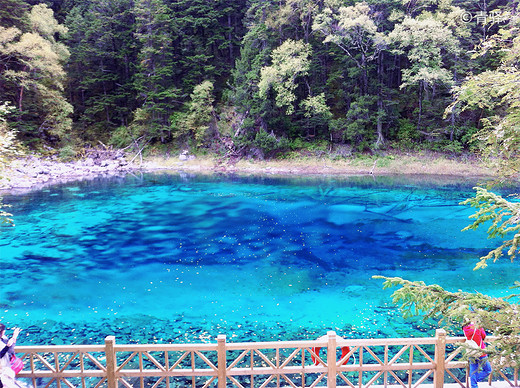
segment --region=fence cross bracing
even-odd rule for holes
[[[225,335],[219,335],[215,344],[147,344],[139,345],[117,344],[113,336],[106,337],[104,345],[38,346],[18,346],[17,352],[24,362],[24,369],[17,377],[34,387],[105,387],[109,388],[124,387],[195,387],[199,388],[214,387],[260,388],[267,387],[353,387],[398,386],[411,388],[427,384],[440,388],[448,381],[462,387],[468,387],[467,364],[462,358],[462,349],[458,345],[464,341],[464,337],[447,337],[445,330],[439,329],[434,337],[415,338],[359,339],[344,339],[331,332],[317,340],[264,342],[227,343]],[[507,368],[498,372],[498,377],[510,386],[518,386],[518,369]],[[321,354],[317,348],[324,348]]]

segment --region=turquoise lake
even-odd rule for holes
[[[343,337],[384,337],[433,335],[434,327],[423,324],[420,319],[403,319],[391,300],[391,290],[382,290],[382,282],[371,277],[378,274],[435,283],[451,290],[477,291],[494,296],[505,296],[516,279],[518,265],[504,259],[484,270],[472,271],[478,258],[497,243],[486,238],[485,230],[462,232],[474,210],[458,203],[472,195],[476,181],[429,180],[389,177],[313,178],[246,177],[226,176],[209,177],[185,174],[148,175],[103,179],[54,186],[26,194],[4,196],[4,202],[11,204],[16,226],[0,231],[0,320],[9,327],[22,326],[21,344],[102,343],[106,335],[115,335],[119,343],[210,342],[223,333],[233,342],[316,338],[333,329]]]

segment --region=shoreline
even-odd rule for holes
[[[105,177],[119,177],[137,173],[189,173],[215,175],[216,174],[274,176],[342,177],[355,176],[381,176],[400,175],[421,179],[446,180],[491,179],[497,176],[479,160],[456,160],[437,155],[392,155],[388,156],[337,160],[312,158],[293,160],[279,160],[259,161],[241,160],[233,164],[223,164],[212,158],[197,158],[193,157],[188,160],[181,160],[177,157],[164,158],[160,157],[151,157],[139,164],[128,162],[123,155],[107,160],[101,160],[89,157],[73,162],[62,162],[54,158],[42,158],[31,156],[15,159],[0,171],[0,195],[15,195],[40,190],[48,186]]]

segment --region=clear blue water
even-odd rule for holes
[[[473,210],[458,203],[471,195],[473,182],[442,181],[433,183],[399,178],[272,178],[208,177],[180,174],[106,179],[55,186],[27,194],[4,196],[4,202],[11,204],[17,226],[0,232],[0,320],[10,326],[24,327],[22,343],[101,343],[106,335],[115,335],[119,343],[214,341],[218,334],[226,334],[229,341],[312,339],[332,330],[345,337],[423,336],[434,331],[418,319],[404,320],[392,304],[390,295],[372,275],[396,276],[438,284],[452,290],[477,291],[503,297],[516,279],[516,266],[505,260],[482,271],[472,271],[478,257],[494,246],[483,231],[462,233]]]

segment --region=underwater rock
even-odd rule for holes
[[[344,293],[353,294],[361,294],[365,292],[365,287],[364,287],[360,285],[352,285],[345,287],[342,292]]]
[[[400,231],[395,232],[395,235],[399,238],[403,240],[407,240],[412,238],[414,234],[408,231],[402,230]]]

